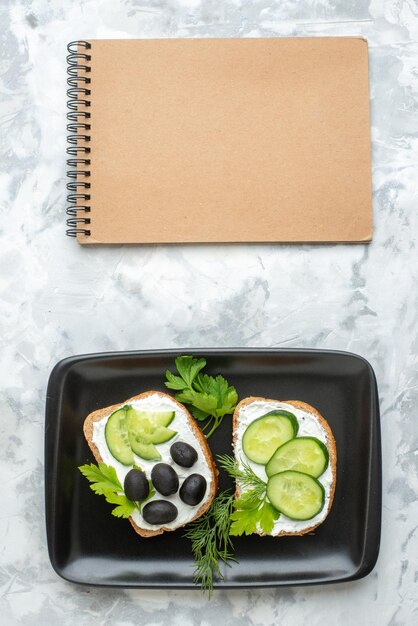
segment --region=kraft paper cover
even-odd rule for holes
[[[236,242],[362,242],[371,240],[372,224],[368,68],[367,41],[354,37],[322,38],[111,40],[91,40],[91,107],[91,166],[91,236],[78,235],[79,243]]]

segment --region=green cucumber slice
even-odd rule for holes
[[[126,410],[122,408],[110,415],[106,424],[105,431],[105,437],[108,448],[114,458],[124,465],[132,465],[134,461],[134,458],[130,444],[126,420]]]
[[[268,480],[267,487],[267,496],[273,506],[284,515],[295,520],[308,520],[312,518],[322,510],[325,500],[325,492],[323,487],[318,480],[307,474],[291,470],[288,470],[283,472],[275,474]]]
[[[248,459],[256,463],[265,465],[270,459],[277,448],[297,435],[298,429],[298,423],[294,414],[283,410],[274,410],[255,420],[248,426],[244,433],[242,441],[243,450]]]
[[[159,422],[170,423],[174,416],[174,412],[154,412],[138,411],[130,406],[127,411],[127,423],[129,434],[135,438],[139,438],[141,443],[156,444],[164,443],[170,440],[177,432],[168,428]]]
[[[151,443],[156,444],[161,444],[166,442],[173,438],[178,432],[167,428],[163,426],[160,426],[155,429],[149,436]]]
[[[159,412],[153,412],[151,417],[151,421],[157,425],[159,426],[163,426],[167,427],[173,420],[175,416],[175,411],[161,411]]]
[[[329,459],[329,454],[327,448],[319,439],[312,437],[299,437],[285,443],[276,450],[266,466],[266,472],[268,477],[287,470],[292,470],[305,473],[317,478],[324,472],[328,465]]]
[[[141,435],[135,435],[129,432],[129,441],[133,452],[141,458],[145,460],[160,460],[161,456],[154,444],[142,438]]]
[[[160,426],[168,427],[173,420],[175,416],[175,411],[144,411],[135,409],[131,406],[127,406],[127,408],[129,415],[128,421],[132,422],[132,424],[138,424],[146,422],[155,427]]]

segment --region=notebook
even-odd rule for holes
[[[358,37],[311,38],[104,40],[72,42],[68,47],[68,234],[75,236],[80,244],[207,242],[366,242],[372,238],[372,219],[368,69],[368,42]]]

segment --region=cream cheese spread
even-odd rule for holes
[[[239,425],[237,431],[234,452],[239,464],[242,466],[242,461],[248,464],[259,477],[267,481],[265,466],[250,461],[243,452],[242,445],[242,440],[245,430],[251,422],[273,410],[280,409],[293,413],[298,420],[299,426],[298,436],[308,436],[315,437],[329,447],[328,437],[325,429],[311,413],[279,401],[269,402],[259,400],[243,406],[239,411],[238,420]],[[277,534],[281,532],[301,532],[320,523],[326,518],[329,507],[331,487],[334,477],[330,463],[326,470],[318,479],[325,489],[325,500],[323,509],[314,517],[308,520],[301,521],[293,520],[281,514],[279,519],[275,521],[274,527],[271,534]]]
[[[207,485],[205,495],[201,502],[195,506],[189,506],[180,499],[179,492],[167,497],[156,492],[147,502],[162,499],[172,502],[178,508],[178,516],[174,521],[164,524],[165,528],[175,529],[182,526],[194,518],[197,512],[208,499],[212,484],[212,474],[207,464],[201,444],[191,427],[186,413],[182,408],[168,397],[156,393],[124,404],[142,411],[175,411],[175,417],[168,427],[178,432],[173,438],[162,444],[158,444],[157,448],[162,457],[160,461],[148,461],[134,455],[136,465],[140,466],[148,478],[150,478],[152,468],[158,462],[165,462],[174,468],[179,478],[180,486],[190,474],[199,473],[206,479]],[[92,442],[97,446],[100,455],[104,463],[113,466],[122,485],[126,475],[133,467],[124,465],[114,458],[107,445],[105,435],[105,429],[107,421],[111,413],[100,420],[94,422]],[[171,459],[170,448],[175,441],[183,441],[188,443],[196,449],[198,456],[197,460],[191,468],[180,467]],[[146,522],[137,509],[132,514],[132,518],[139,527],[149,530],[157,530],[162,525],[153,525]]]

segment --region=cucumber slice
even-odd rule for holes
[[[145,460],[160,460],[161,456],[157,449],[155,445],[144,439],[139,435],[135,435],[129,432],[129,441],[133,452],[141,458]]]
[[[307,474],[291,470],[288,470],[274,475],[268,480],[267,487],[267,496],[273,506],[284,515],[295,520],[308,520],[312,518],[322,510],[325,500],[325,492],[323,487],[318,480]]]
[[[157,444],[165,443],[170,440],[177,432],[166,427],[162,422],[166,423],[170,423],[174,417],[174,412],[152,412],[138,411],[129,406],[127,413],[127,423],[129,434],[135,438],[139,437],[140,443]]]
[[[166,442],[173,438],[178,432],[167,428],[163,426],[159,426],[149,435],[150,439],[150,442],[154,444],[161,444]]]
[[[127,408],[128,409],[129,417],[128,421],[132,421],[132,423],[140,423],[145,421],[156,427],[161,426],[167,427],[173,420],[175,416],[175,411],[144,411],[135,409],[129,405]]]
[[[292,413],[282,410],[274,410],[255,420],[248,426],[244,433],[242,441],[243,450],[246,456],[253,462],[265,465],[269,460],[278,447],[296,436],[298,431],[298,423],[296,418]]]
[[[266,466],[266,472],[268,477],[287,470],[293,470],[308,474],[314,477],[318,477],[324,472],[328,465],[329,460],[329,456],[327,448],[319,439],[312,437],[299,437],[285,443],[276,450]]]
[[[105,431],[105,437],[108,448],[114,458],[124,465],[132,465],[134,461],[134,458],[130,444],[126,420],[126,409],[122,408],[110,415],[106,424]]]
[[[154,423],[159,426],[163,426],[167,427],[173,420],[175,416],[175,411],[162,411],[158,412],[153,412],[150,419]]]

